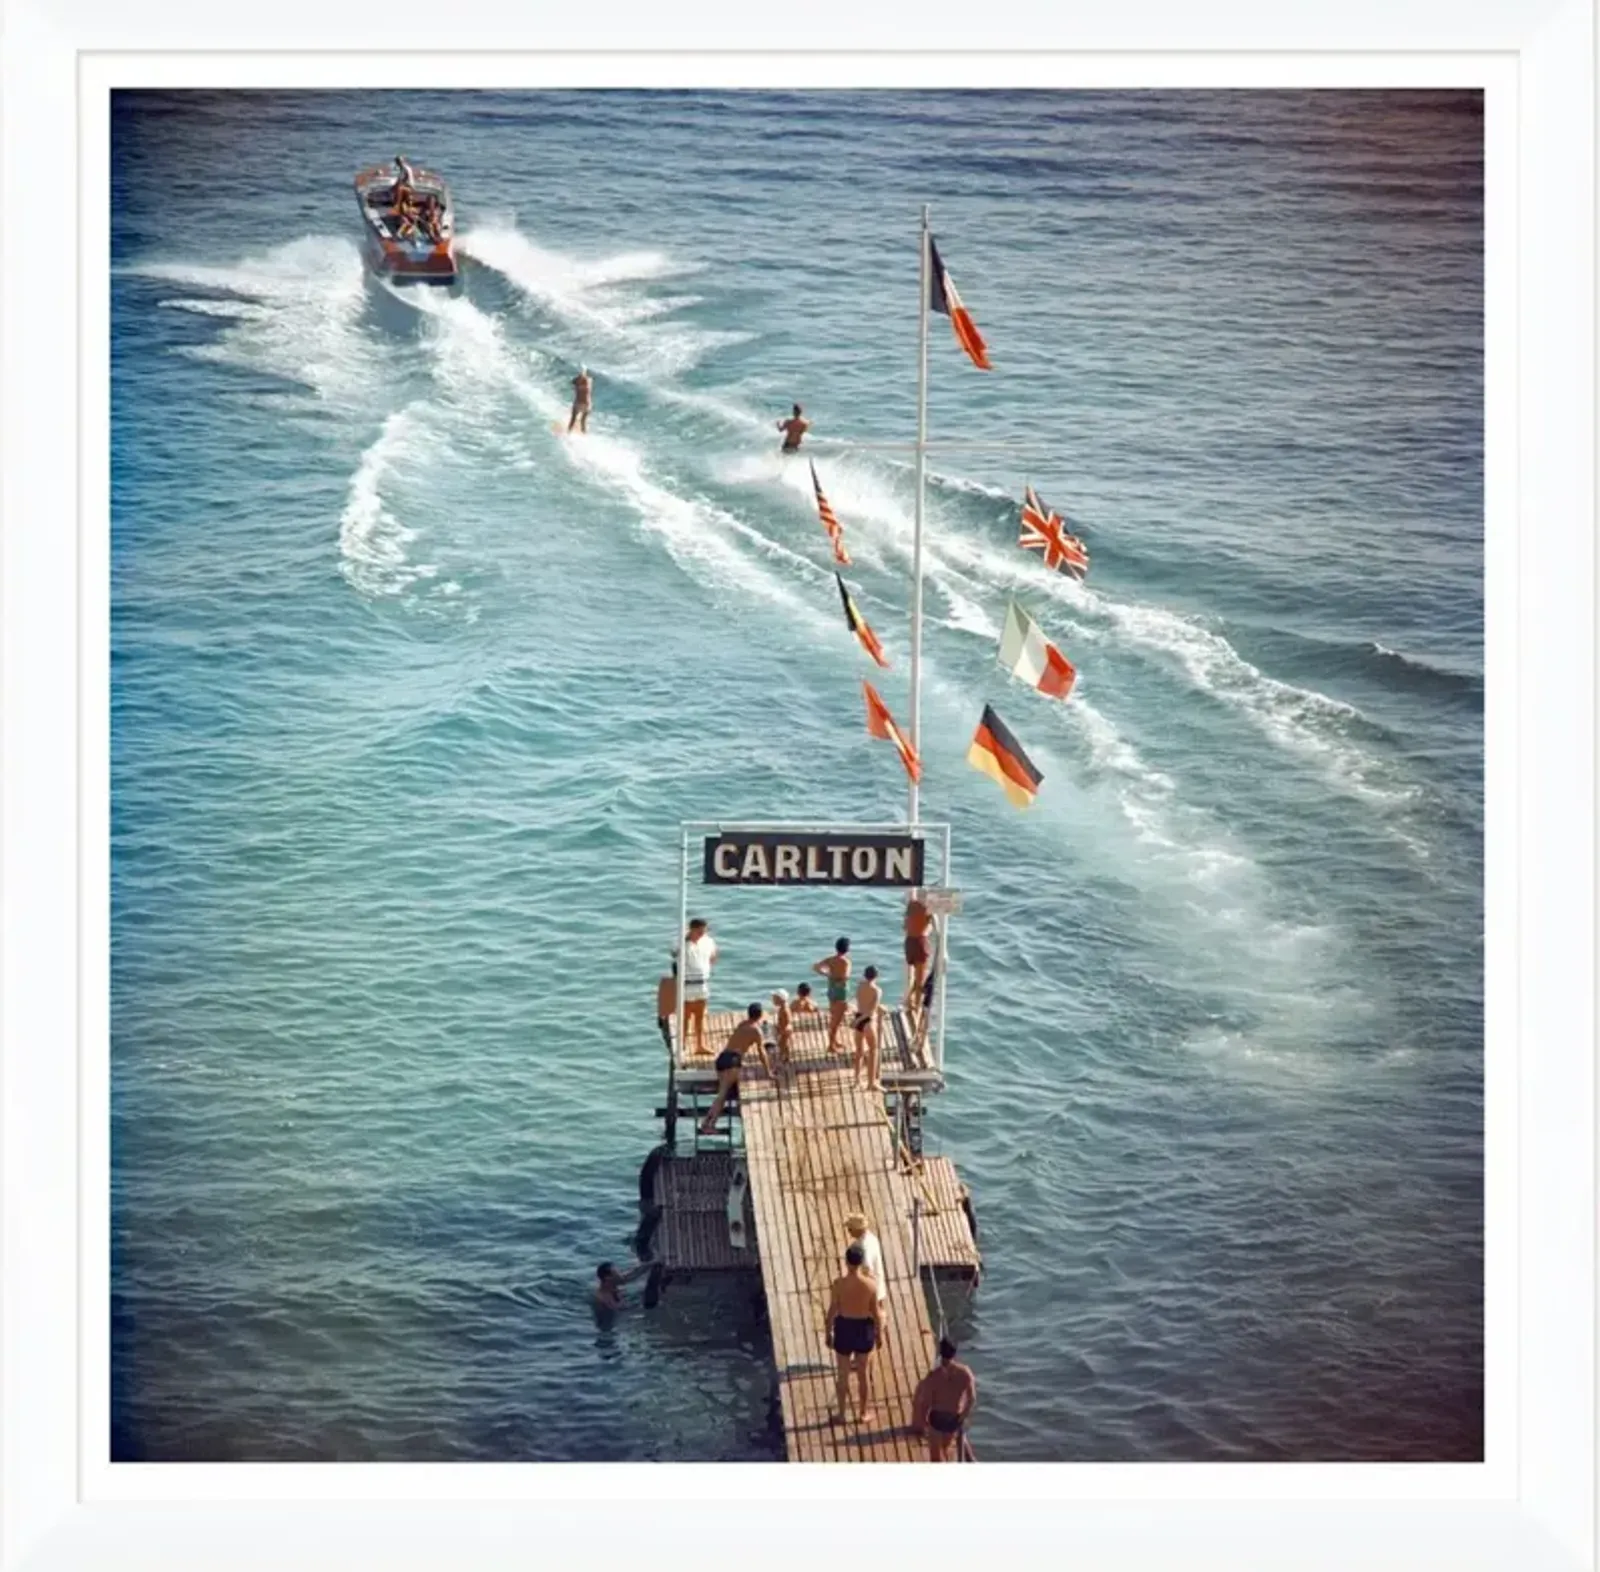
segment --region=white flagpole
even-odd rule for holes
[[[910,722],[910,738],[913,750],[920,761],[922,754],[920,735],[920,682],[923,586],[922,575],[922,549],[927,431],[927,405],[929,306],[929,205],[923,204],[921,221],[920,254],[919,356],[915,464],[915,507],[914,518]],[[909,786],[909,825],[916,826],[919,821],[919,787],[914,779]]]

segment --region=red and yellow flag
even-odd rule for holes
[[[820,519],[832,544],[834,560],[845,567],[851,565],[851,560],[844,546],[841,526],[821,487],[814,463],[810,467]]]
[[[921,782],[920,761],[917,754],[898,727],[884,703],[870,683],[863,681],[867,714],[867,726],[870,734],[878,738],[891,741],[895,744],[906,772],[913,782]]]

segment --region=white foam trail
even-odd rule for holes
[[[622,356],[627,371],[669,375],[689,369],[717,345],[743,339],[744,335],[645,324],[664,313],[650,302],[622,295],[616,286],[692,271],[656,251],[633,252],[586,262],[542,248],[514,227],[486,226],[462,235],[457,248],[497,272],[527,297],[607,341],[608,352]]]
[[[820,627],[830,624],[808,599],[803,599],[738,548],[731,535],[749,539],[768,554],[811,569],[809,562],[705,499],[684,497],[649,475],[642,450],[621,437],[594,430],[587,435],[549,436],[569,465],[604,483],[612,498],[621,495],[684,571],[697,578],[783,605]],[[442,299],[430,309],[438,324],[436,374],[468,408],[482,408],[488,399],[510,396],[536,417],[541,430],[564,425],[569,403],[533,374],[529,355],[509,344],[499,324],[467,299]],[[609,510],[599,509],[596,517],[604,528]]]
[[[349,484],[347,501],[340,520],[341,571],[354,588],[373,596],[400,596],[416,582],[434,576],[438,570],[434,565],[412,563],[406,549],[418,533],[404,525],[384,500],[382,484],[393,476],[397,459],[415,445],[420,431],[415,405],[388,415],[376,440],[364,451]]]
[[[373,358],[361,341],[358,322],[365,305],[362,262],[354,243],[338,238],[312,235],[231,264],[149,263],[131,269],[137,274],[207,293],[170,299],[161,304],[227,322],[216,340],[188,351],[193,357],[265,372],[300,383],[324,401],[349,401],[373,390],[381,382]]]

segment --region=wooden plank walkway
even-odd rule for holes
[[[847,1068],[808,1066],[781,1087],[747,1078],[741,1091],[747,1161],[789,1461],[916,1461],[926,1456],[910,1428],[914,1388],[936,1360],[935,1339],[922,1286],[911,1265],[910,1215],[919,1180],[899,1170],[881,1096],[858,1087]],[[885,1341],[872,1357],[873,1425],[865,1428],[853,1418],[838,1427],[828,1422],[835,1395],[835,1359],[824,1338],[830,1283],[844,1270],[845,1218],[857,1209],[867,1216],[882,1242],[889,1298]]]
[[[651,1252],[670,1275],[707,1271],[755,1271],[759,1269],[757,1232],[751,1191],[745,1197],[746,1246],[736,1249],[730,1244],[726,1205],[736,1154],[705,1150],[697,1155],[667,1156],[656,1169],[652,1204],[659,1214]],[[924,1200],[920,1225],[920,1258],[923,1269],[970,1278],[978,1273],[982,1262],[961,1202],[965,1192],[950,1158],[940,1155],[924,1159],[922,1192]]]
[[[848,1023],[853,1019],[853,1007],[838,1036],[838,1047],[831,1056],[827,1050],[827,1014],[795,1015],[790,1048],[791,1063],[803,1066],[852,1065],[855,1036]],[[929,1069],[925,1047],[919,1050],[913,1023],[902,1008],[884,1009],[879,1012],[880,1076],[891,1079],[897,1074]],[[674,1063],[680,1081],[699,1079],[715,1084],[714,1060],[738,1023],[745,1019],[743,1010],[707,1012],[704,1054],[674,1048]],[[753,1054],[746,1056],[746,1076],[759,1073],[759,1063]],[[676,1021],[669,1018],[669,1036],[675,1033]],[[699,1035],[690,1033],[690,1041],[698,1048]]]

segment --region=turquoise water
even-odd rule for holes
[[[817,462],[855,557],[856,598],[896,662],[878,686],[905,718],[911,472],[895,455],[845,445],[906,439],[914,425],[917,215],[922,201],[997,368],[984,377],[933,322],[932,435],[1017,446],[941,454],[929,489],[924,816],[951,823],[965,912],[953,927],[948,1080],[928,1132],[973,1187],[988,1273],[951,1319],[983,1387],[973,1436],[984,1459],[1469,1458],[1482,1454],[1482,106],[1462,94],[121,94],[113,110],[112,653],[113,1456],[128,1459],[772,1458],[763,1330],[743,1293],[705,1283],[598,1327],[585,1299],[595,1260],[627,1257],[664,1069],[652,998],[677,918],[677,823],[688,817],[898,818],[904,783],[893,749],[865,734],[858,681],[872,671],[843,626],[804,467],[779,461],[772,422],[798,399],[815,422]],[[695,896],[721,937],[718,998],[731,1005],[794,981],[844,931],[864,960],[898,953],[891,894],[732,890]],[[350,175],[399,148],[451,178],[467,265],[462,294],[396,297],[363,277]],[[1065,707],[1006,682],[993,650],[1014,593],[1080,669]],[[1023,483],[1072,516],[1095,555],[1086,586],[1051,577],[1014,543]],[[983,702],[994,703],[1046,777],[1027,815],[963,762]],[[596,375],[591,436],[555,436],[578,363]]]

